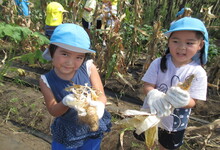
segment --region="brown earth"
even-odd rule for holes
[[[43,97],[36,84],[29,84],[31,83],[37,83],[35,79],[39,77],[28,77],[26,70],[26,75],[20,78],[21,74],[20,74],[19,78],[14,76],[13,80],[6,78],[0,83],[0,115],[1,113],[0,122],[0,150],[45,150],[49,150],[51,141],[50,132],[50,125],[53,119],[47,111],[44,102]],[[124,132],[123,140],[120,140],[120,134],[123,129],[119,128],[115,125],[115,121],[121,120],[124,117],[120,115],[121,110],[132,109],[139,110],[141,105],[140,100],[142,96],[138,89],[141,85],[132,87],[127,84],[123,84],[121,80],[112,79],[106,82],[105,86],[116,91],[120,89],[120,90],[124,91],[115,97],[108,96],[109,103],[106,108],[112,115],[113,126],[111,132],[106,134],[101,147],[102,150],[122,150],[122,141],[124,150],[142,150],[146,149],[144,143],[137,140],[133,137],[133,130],[128,130]],[[199,149],[216,150],[220,148],[220,120],[218,120],[220,115],[220,97],[217,95],[209,95],[207,102],[199,102],[193,110],[185,138],[186,143],[181,148],[181,150],[192,149]],[[130,96],[122,99],[129,101],[127,102],[120,99],[120,95],[126,94]],[[23,79],[28,80],[29,85]],[[109,95],[109,91],[105,93]],[[8,76],[13,76],[12,73]],[[134,98],[130,97],[133,95]]]
[[[14,71],[7,74],[7,77],[0,81],[0,150],[50,150],[51,137],[50,132],[50,126],[53,120],[53,119],[46,109],[42,95],[38,88],[37,83],[38,75],[27,72],[31,68],[25,68],[23,64],[18,64],[16,61],[17,67],[24,67],[25,72],[12,69],[8,69]],[[111,132],[105,134],[101,147],[102,150],[142,150],[146,149],[144,143],[135,139],[133,135],[133,130],[128,130],[124,132],[123,140],[120,136],[123,130],[115,125],[115,121],[121,120],[124,117],[120,115],[121,111],[128,109],[134,109],[139,110],[142,102],[143,96],[139,90],[142,84],[137,82],[142,75],[142,67],[146,60],[139,60],[142,62],[135,62],[134,67],[128,70],[129,74],[122,77],[117,76],[117,77],[106,81],[105,86],[117,93],[118,93],[116,97],[112,97],[108,96],[108,101],[111,103],[106,107],[112,115],[112,120],[113,126]],[[185,143],[179,150],[216,150],[220,149],[220,98],[219,94],[220,90],[219,84],[220,74],[220,56],[218,58],[208,65],[207,71],[209,78],[209,82],[213,84],[208,87],[208,100],[205,102],[198,102],[197,106],[193,109],[187,130],[185,136]],[[44,73],[44,69],[40,68],[37,73]],[[0,73],[4,72],[4,68],[0,68]],[[107,92],[108,94],[115,95],[115,93]],[[1,56],[2,58],[5,54],[1,52]],[[124,99],[123,95],[129,96]],[[219,40],[216,44],[219,46]],[[5,46],[5,43],[0,45]],[[122,101],[124,100],[129,101],[129,102]]]

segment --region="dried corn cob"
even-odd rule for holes
[[[94,106],[90,106],[89,103],[92,100],[97,101],[98,99],[97,91],[90,87],[89,87],[87,83],[85,86],[79,85],[73,84],[75,85],[65,88],[66,91],[69,91],[74,93],[73,95],[75,99],[75,101],[73,101],[74,105],[78,107],[82,108],[86,110],[86,115],[84,116],[78,116],[80,121],[84,123],[89,125],[91,131],[97,131],[99,127],[99,119],[96,112],[96,108]]]
[[[179,83],[178,85],[181,89],[185,90],[189,90],[190,87],[194,78],[195,78],[195,75],[193,74],[189,76],[184,82],[185,83]]]

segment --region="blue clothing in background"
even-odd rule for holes
[[[54,31],[57,26],[50,26],[46,25],[44,29],[45,31],[45,35],[50,39]]]
[[[15,2],[18,7],[18,11],[20,15],[29,16],[30,14],[30,13],[28,5],[29,5],[28,0],[15,0]]]
[[[55,119],[51,127],[52,131],[53,139],[52,140],[64,145],[68,148],[74,148],[81,147],[84,143],[86,141],[90,139],[95,139],[100,138],[100,140],[103,136],[103,133],[106,132],[110,131],[111,123],[111,117],[110,113],[105,110],[103,117],[99,120],[99,127],[98,131],[92,132],[90,130],[89,126],[86,124],[84,124],[79,121],[78,114],[76,110],[70,108],[66,113],[59,117],[55,118]],[[52,70],[46,74],[45,75],[45,76],[52,91],[57,101],[58,102],[62,101],[63,97],[70,93],[65,90],[66,87],[71,86],[72,86],[72,82],[79,85],[84,85],[88,82],[88,86],[91,86],[90,79],[87,72],[86,62],[85,61],[79,69],[78,69],[73,78],[72,81],[63,80],[57,76],[54,70]]]

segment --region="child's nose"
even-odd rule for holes
[[[70,66],[74,65],[74,59],[72,58],[70,58],[66,60],[66,64],[68,65],[72,65]]]
[[[184,50],[186,49],[186,44],[184,43],[180,43],[179,45],[179,49]]]

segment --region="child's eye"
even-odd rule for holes
[[[84,58],[82,57],[77,57],[77,59],[82,60]]]
[[[68,54],[66,53],[62,53],[63,56],[68,56]]]
[[[187,45],[191,45],[195,43],[189,42],[187,42]]]

